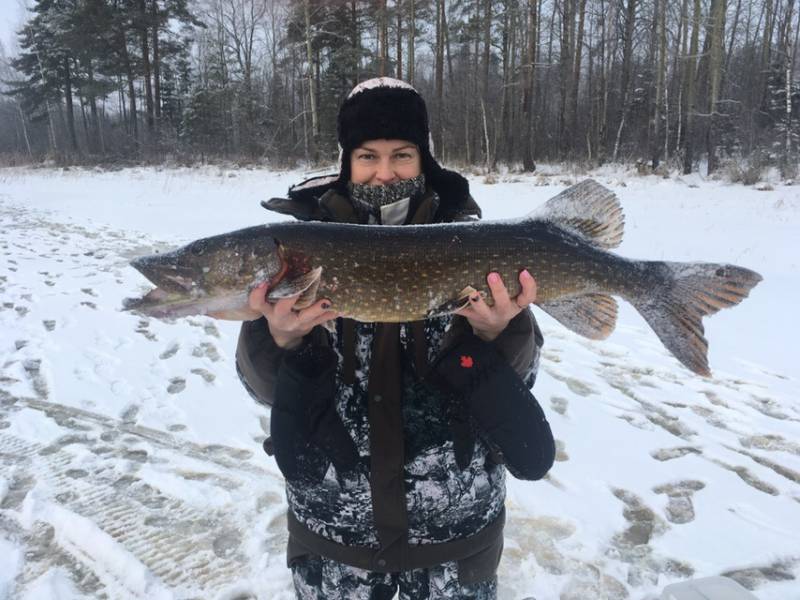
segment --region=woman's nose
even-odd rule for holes
[[[379,162],[375,175],[375,179],[381,183],[384,184],[392,183],[395,178],[395,173],[393,168],[389,159],[384,159]]]

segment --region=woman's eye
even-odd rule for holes
[[[408,160],[412,158],[412,155],[409,153],[399,153],[395,155],[395,159],[400,160]]]
[[[363,160],[373,160],[375,157],[375,155],[371,154],[362,154],[358,156],[358,159]]]

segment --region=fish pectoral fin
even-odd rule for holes
[[[301,310],[310,306],[316,301],[321,279],[319,275],[307,289],[303,291],[294,306],[294,309]],[[321,274],[323,268],[319,267],[319,273]]]
[[[299,296],[298,303],[303,300],[307,301],[309,296],[315,297],[319,286],[320,279],[322,272],[322,267],[317,267],[298,277],[292,279],[286,278],[282,279],[275,287],[269,290],[267,298],[272,301]],[[297,308],[303,308],[303,306],[297,306]]]
[[[539,304],[542,309],[570,330],[590,339],[599,340],[607,338],[614,330],[616,323],[618,308],[616,300],[608,295],[594,293],[581,296],[562,298]]]
[[[444,303],[428,311],[426,318],[441,317],[455,312],[467,306],[470,301],[470,297],[477,293],[486,298],[485,292],[480,292],[471,286],[466,286],[455,298]]]
[[[548,221],[556,225],[579,234],[593,245],[605,249],[614,249],[621,243],[624,231],[624,217],[619,200],[613,192],[592,179],[587,179],[561,192],[529,215],[530,219]]]

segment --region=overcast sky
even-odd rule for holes
[[[18,0],[0,0],[0,38],[8,54],[15,54],[17,49],[15,31],[25,22],[25,11],[23,7],[25,2]]]

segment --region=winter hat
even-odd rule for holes
[[[417,145],[421,154],[423,170],[427,175],[427,168],[434,163],[427,110],[423,98],[411,85],[403,81],[388,77],[379,77],[362,82],[352,90],[340,108],[337,119],[337,135],[340,148],[340,184],[346,184],[350,177],[350,153],[365,141],[379,139],[397,139],[410,141]]]
[[[436,193],[441,204],[441,218],[480,216],[481,210],[470,196],[468,181],[456,172],[442,168],[434,157],[427,110],[424,100],[414,87],[403,81],[388,77],[379,77],[362,82],[353,89],[341,106],[337,118],[337,136],[340,148],[339,173],[313,177],[289,188],[288,199],[275,198],[262,203],[266,208],[305,220],[325,217],[319,210],[319,200],[328,190],[335,189],[342,195],[349,196],[351,152],[365,141],[376,139],[399,139],[411,141],[419,147],[425,185]]]

